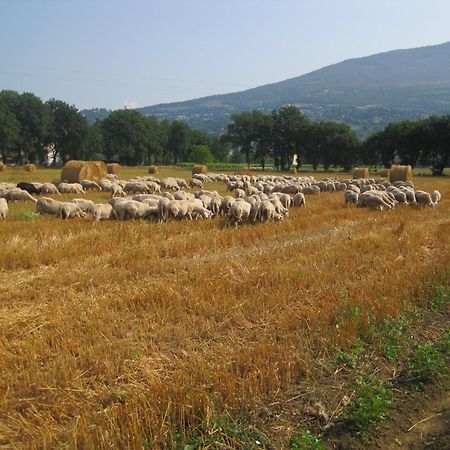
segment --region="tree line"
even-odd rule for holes
[[[191,128],[183,121],[160,120],[152,116],[145,116],[134,110],[117,110],[110,113],[108,117],[90,124],[77,108],[59,100],[51,99],[45,102],[31,93],[20,94],[14,91],[0,91],[0,160],[6,163],[23,164],[27,162],[46,164],[49,160],[63,163],[70,159],[99,159],[118,162],[125,165],[154,164],[170,165],[185,162],[205,163],[220,162],[242,162],[263,166],[270,165],[282,170],[290,169],[294,155],[298,155],[298,164],[312,164],[314,171],[321,165],[326,171],[331,167],[342,167],[347,171],[357,164],[390,166],[394,163],[429,165],[435,175],[441,174],[449,162],[450,140],[450,116],[435,116],[416,121],[404,121],[390,124],[361,142],[349,125],[330,121],[314,122],[309,119],[295,106],[286,106],[268,113],[258,110],[234,114],[225,134],[221,136],[213,135]]]
[[[228,151],[223,139],[191,128],[182,121],[158,121],[156,117],[142,115],[136,111],[127,109],[113,111],[106,119],[89,124],[87,120],[76,108],[60,100],[52,99],[45,102],[33,94],[5,90],[0,92],[0,161],[21,165],[27,162],[46,164],[49,160],[63,163],[70,159],[97,160],[116,161],[125,165],[154,164],[175,164],[188,161],[205,163],[226,160]]]
[[[348,125],[334,122],[311,122],[296,106],[286,106],[268,113],[257,110],[233,115],[226,134],[226,139],[239,149],[240,155],[248,164],[257,163],[263,167],[267,164],[273,164],[277,169],[284,170],[289,169],[294,155],[298,155],[298,163],[310,163],[315,171],[321,164],[326,171],[331,167],[342,167],[347,171],[357,164],[374,165],[382,165],[388,169],[393,163],[408,164],[414,167],[418,164],[430,166],[433,174],[440,175],[448,165],[450,152],[450,116],[433,116],[422,120],[401,122],[389,124],[386,128],[369,136],[364,141],[360,141],[354,131]]]

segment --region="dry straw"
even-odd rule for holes
[[[2,162],[0,162],[0,172],[1,172],[5,171],[7,166]]]
[[[354,167],[352,175],[353,179],[365,178],[369,178],[369,172],[368,168],[362,168]]]
[[[204,174],[208,173],[208,167],[205,165],[194,165],[192,168],[192,174]]]
[[[412,168],[410,165],[393,165],[390,170],[389,175],[389,180],[391,183],[397,181],[411,181],[413,177]]]
[[[120,164],[116,163],[109,163],[111,164],[107,164],[107,168],[108,174],[113,174],[119,176],[120,176],[121,172],[121,168]]]
[[[27,172],[33,173],[34,172],[38,169],[37,168],[35,164],[27,164],[24,166],[24,170]]]
[[[150,174],[158,174],[159,172],[159,167],[154,165],[150,166],[149,165],[148,172]]]
[[[385,178],[389,178],[390,169],[384,168],[385,169],[380,169],[377,173],[378,176],[381,177]]]
[[[91,180],[97,182],[106,177],[108,172],[107,167],[105,163],[101,161],[81,161],[71,160],[66,163],[62,170],[61,180],[66,181],[70,183],[78,183],[84,180]]]

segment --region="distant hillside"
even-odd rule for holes
[[[137,110],[146,115],[154,115],[162,119],[182,119],[187,121],[190,126],[208,131],[217,132],[224,131],[232,113],[248,110],[259,109],[269,111],[287,104],[294,104],[300,107],[305,114],[314,120],[332,120],[348,123],[362,136],[383,127],[389,122],[410,119],[416,119],[433,114],[450,113],[450,42],[438,45],[404,50],[396,50],[365,57],[352,59],[328,66],[304,75],[276,83],[266,85],[240,92],[206,97],[187,101],[143,107]]]

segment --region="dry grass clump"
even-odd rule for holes
[[[208,173],[208,167],[205,165],[194,165],[192,168],[192,174],[204,174]]]
[[[354,179],[365,178],[369,178],[369,172],[368,168],[361,168],[355,167],[353,170],[352,174],[352,178]]]
[[[411,181],[413,177],[412,168],[410,165],[393,165],[390,170],[389,175],[389,180],[390,182],[401,181]]]
[[[450,221],[450,186],[448,181],[429,178],[416,183],[421,190],[440,189],[444,198],[437,208],[421,210],[401,206],[389,212],[344,208],[338,195],[320,195],[308,202],[308,214],[295,208],[287,221],[232,229],[218,228],[218,221],[172,222],[162,225],[143,222],[105,222],[94,228],[87,219],[64,222],[52,217],[24,218],[33,206],[13,203],[0,235],[0,441],[11,448],[86,448],[171,448],[172,435],[190,433],[198,426],[213,419],[225,408],[250,408],[260,402],[267,402],[308,380],[312,362],[336,346],[348,347],[371,327],[425,301],[425,282],[448,280]],[[86,193],[86,197],[105,202],[108,193]]]
[[[32,164],[27,164],[24,166],[24,170],[27,172],[33,173],[36,172],[37,168],[37,166],[36,165],[31,163]]]
[[[159,172],[159,167],[157,166],[151,165],[153,166],[149,166],[148,171],[149,174],[158,174]]]
[[[70,183],[78,183],[84,180],[91,180],[97,182],[106,177],[108,173],[107,167],[105,163],[101,161],[83,161],[71,160],[66,163],[62,170],[61,175],[61,180],[64,180]]]
[[[107,164],[107,168],[108,174],[113,174],[118,176],[119,178],[121,174],[121,165],[117,163],[109,163],[111,164]]]

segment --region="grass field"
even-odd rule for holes
[[[306,209],[292,209],[287,221],[232,229],[220,228],[218,220],[158,224],[145,222],[103,222],[94,226],[89,219],[65,221],[33,214],[34,204],[11,204],[9,219],[0,223],[0,444],[10,448],[167,448],[200,431],[225,412],[251,411],[256,405],[270,405],[281,395],[310,379],[313,364],[338,349],[345,349],[387,319],[426,303],[430,283],[449,284],[450,182],[447,178],[417,177],[416,188],[441,191],[443,199],[437,208],[418,210],[404,205],[387,212],[343,207],[342,193],[325,193],[307,198]],[[0,181],[50,181],[59,176],[59,171],[44,168],[32,174],[10,169],[0,174]],[[160,176],[175,175],[191,178],[189,170],[164,168]],[[145,168],[125,168],[122,178],[145,174]],[[97,201],[107,200],[107,194],[98,193],[85,195]],[[225,185],[212,183],[204,187],[224,191]]]

